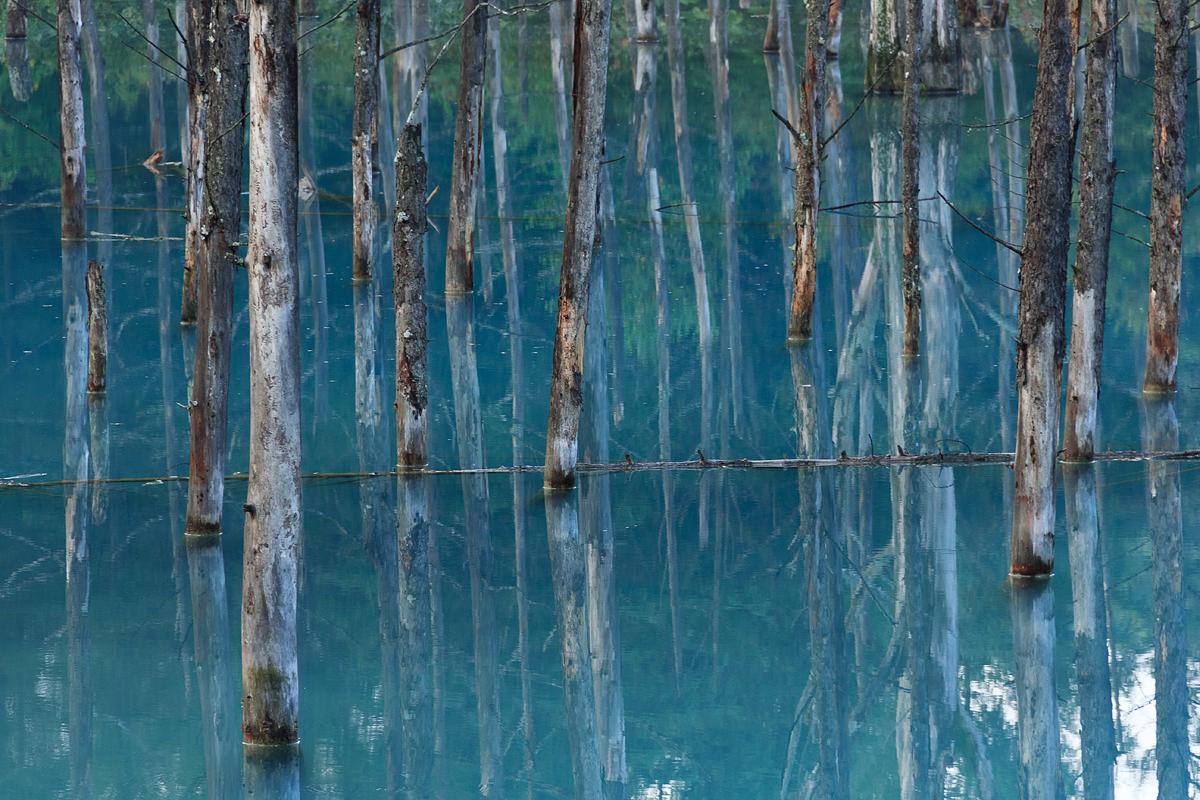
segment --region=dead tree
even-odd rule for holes
[[[63,239],[81,239],[85,236],[86,222],[85,198],[86,186],[85,131],[80,43],[82,24],[79,4],[71,0],[58,0],[56,20],[60,98],[60,123],[61,235]]]
[[[148,96],[151,157],[164,149],[164,107],[162,75],[160,71],[160,31],[155,0],[143,0],[142,6],[149,65],[149,83]]]
[[[1185,117],[1188,86],[1187,19],[1188,4],[1183,0],[1162,0],[1155,4],[1155,62],[1151,205],[1150,269],[1146,361],[1143,391],[1149,393],[1170,393],[1175,391],[1178,354],[1178,332],[1185,182]]]
[[[788,339],[795,342],[812,336],[812,313],[815,296],[817,256],[817,216],[820,192],[821,133],[823,129],[826,75],[826,42],[829,0],[805,0],[809,22],[806,27],[803,105],[799,129],[795,132],[796,170],[795,184],[796,206],[793,219],[795,250],[793,263],[792,290],[788,322]]]
[[[636,21],[636,40],[640,42],[653,42],[658,40],[655,1],[651,0],[634,0]]]
[[[958,93],[962,88],[962,64],[960,34],[961,27],[956,6],[953,0],[926,0],[919,9],[922,22],[920,26],[921,56],[918,79],[927,93]]]
[[[213,0],[206,18],[204,57],[193,66],[205,106],[204,155],[205,195],[193,268],[197,271],[197,347],[192,392],[189,405],[190,441],[188,503],[185,531],[191,534],[220,532],[221,528],[228,435],[228,402],[231,341],[233,333],[234,271],[240,235],[241,195],[244,152],[243,124],[247,79],[248,25],[237,0]]]
[[[394,303],[396,311],[396,382],[397,464],[400,468],[424,466],[427,462],[428,446],[427,312],[425,298],[426,279],[424,257],[424,238],[427,228],[425,189],[427,169],[422,149],[420,126],[409,124],[402,129],[396,159],[397,202],[393,233]]]
[[[1011,588],[1010,601],[1017,695],[1018,756],[1021,779],[1021,796],[1034,800],[1051,800],[1061,793],[1057,696],[1055,690],[1055,622],[1054,593],[1048,582],[1040,581],[1016,585]],[[1045,20],[1057,19],[1046,14]]]
[[[1054,471],[1057,451],[1062,358],[1064,354],[1064,314],[1071,194],[1071,167],[1073,144],[1068,97],[1076,47],[1069,11],[1070,0],[1045,0],[1042,26],[1039,35],[1039,56],[1030,132],[1027,222],[1021,260],[1017,361],[1018,411],[1011,549],[1011,572],[1023,576],[1047,575],[1052,571],[1054,554]]]
[[[1115,168],[1113,157],[1113,119],[1115,100],[1117,49],[1113,27],[1116,21],[1116,0],[1091,0],[1090,30],[1096,33],[1088,48],[1082,126],[1080,165],[1080,209],[1073,287],[1072,324],[1063,443],[1064,459],[1088,461],[1094,453],[1106,306],[1106,291]]]
[[[380,31],[380,0],[358,0],[356,22],[354,102],[352,144],[353,222],[352,249],[352,274],[355,281],[367,280],[373,275],[372,252],[377,226],[377,209],[373,189],[374,171],[378,140],[380,98],[379,59]]]
[[[5,35],[5,57],[13,98],[19,102],[27,102],[31,96],[32,84],[28,59],[26,6],[22,0],[8,0]]]
[[[572,139],[572,160],[568,190],[554,352],[544,477],[547,488],[569,488],[574,486],[582,392],[583,344],[596,225],[606,96],[611,7],[611,0],[579,0],[575,33],[574,109]]]
[[[186,166],[184,268],[179,322],[183,325],[195,324],[198,311],[198,273],[201,220],[205,205],[205,178],[204,173],[205,119],[207,112],[207,95],[203,78],[204,66],[208,61],[209,42],[203,32],[209,28],[210,6],[205,0],[186,0],[186,18],[184,24],[187,72],[185,76],[187,87],[187,102],[188,144],[186,150]]]
[[[902,168],[901,191],[903,222],[902,250],[903,268],[902,274],[904,313],[903,344],[902,351],[905,356],[916,356],[920,351],[921,305],[919,211],[918,203],[919,143],[918,101],[920,90],[918,72],[922,63],[922,49],[918,22],[922,17],[923,0],[906,0],[905,53],[903,94],[901,118],[902,144]]]
[[[901,93],[904,83],[904,63],[901,59],[902,49],[900,12],[899,0],[870,0],[870,15],[868,33],[868,45],[865,82],[877,93]]]
[[[103,394],[106,390],[107,355],[108,341],[107,302],[102,267],[97,261],[91,260],[88,264],[86,279],[88,341],[88,393],[93,394]]]
[[[295,4],[290,0],[267,0],[251,4],[249,24],[250,215],[248,252],[251,372],[250,477],[245,508],[242,620],[243,737],[248,744],[284,744],[298,741],[298,679],[296,637],[297,553],[301,531],[297,232],[297,57]]]
[[[446,294],[464,294],[474,289],[473,261],[476,194],[478,188],[482,142],[483,90],[486,55],[487,5],[483,0],[464,0],[464,22],[461,33],[461,61],[455,132],[449,219],[447,233],[445,288]]]

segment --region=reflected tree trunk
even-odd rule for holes
[[[1139,0],[1125,0],[1122,4],[1124,12],[1127,16],[1125,22],[1117,27],[1122,73],[1124,77],[1132,79],[1139,77],[1140,67],[1139,36]]]
[[[476,194],[479,190],[480,162],[482,147],[483,88],[486,56],[487,8],[480,0],[464,0],[463,17],[466,22],[461,34],[461,60],[454,145],[453,168],[447,241],[445,287],[447,294],[461,294],[474,290],[473,268]]]
[[[436,567],[435,544],[430,525],[429,479],[418,476],[400,476],[399,481],[399,512],[397,536],[399,617],[396,643],[399,672],[398,715],[392,724],[401,728],[405,796],[414,800],[433,797],[433,778],[436,762],[441,761],[441,752],[437,745],[437,717],[435,704],[436,666],[434,649],[441,641],[434,620],[435,605],[434,572]]]
[[[1017,367],[1018,410],[1011,548],[1011,573],[1025,577],[1050,574],[1054,558],[1054,472],[1058,439],[1062,360],[1065,348],[1064,319],[1073,147],[1069,90],[1073,70],[1077,31],[1072,29],[1067,0],[1046,0],[1044,18],[1056,23],[1042,26],[1039,36],[1039,59],[1030,133],[1028,198],[1029,222],[1021,257]]]
[[[352,244],[352,276],[354,280],[367,280],[373,275],[373,253],[378,221],[377,202],[374,191],[374,177],[377,157],[380,105],[379,57],[380,47],[380,0],[358,0],[356,8],[356,23],[354,69],[354,97],[351,158],[353,205]]]
[[[1149,393],[1171,393],[1175,391],[1178,356],[1178,337],[1186,158],[1185,139],[1188,61],[1187,45],[1188,7],[1186,0],[1162,0],[1156,3],[1154,107],[1150,224],[1150,289],[1148,309],[1146,364],[1143,391]]]
[[[307,271],[310,282],[308,295],[311,307],[312,361],[313,386],[312,395],[312,431],[316,432],[318,424],[328,413],[328,333],[330,329],[325,241],[316,156],[316,105],[312,99],[316,69],[310,56],[298,62],[298,141],[300,218],[305,244],[300,256],[301,277]],[[300,36],[306,36],[320,24],[314,0],[303,0],[299,12]]]
[[[957,7],[954,0],[923,0],[916,8],[922,19],[918,77],[925,93],[957,93],[962,90],[961,26],[959,22]],[[909,1],[909,14],[913,7]]]
[[[231,685],[230,634],[225,576],[225,565],[220,537],[199,535],[187,538],[187,561],[191,595],[193,638],[204,750],[207,796],[216,800],[233,800],[240,795],[237,772],[237,696],[235,687]]]
[[[300,765],[301,753],[299,747],[274,747],[270,748],[246,748],[244,752],[243,773],[245,796],[273,800],[300,800]]]
[[[165,145],[164,134],[164,104],[160,54],[160,29],[157,8],[155,0],[142,0],[143,18],[147,43],[147,57],[149,62],[148,77],[149,86],[147,94],[148,98],[151,156],[164,150]],[[24,0],[10,0],[10,8],[17,3]]]
[[[490,529],[488,484],[485,474],[463,474],[462,484],[467,530],[467,560],[470,579],[477,712],[479,731],[480,789],[482,797],[503,797],[503,745],[500,726],[498,639],[496,616],[496,589],[493,578],[494,560]],[[477,366],[472,298],[451,296],[447,299],[446,310],[450,350],[455,417],[455,433],[460,467],[471,469],[484,467],[482,416]]]
[[[9,74],[10,88],[14,99],[23,103],[29,100],[32,90],[32,83],[29,66],[27,40],[27,20],[25,0],[8,0],[7,5],[5,37],[5,63]]]
[[[1019,758],[1018,785],[1019,796],[1031,800],[1054,800],[1064,794],[1059,773],[1060,765],[1058,715],[1054,670],[1055,652],[1055,626],[1054,591],[1047,580],[1028,581],[1018,580],[1010,584],[1010,606],[1012,618],[1016,674],[1018,753]]]
[[[570,114],[567,101],[567,89],[565,44],[564,17],[569,12],[563,9],[571,3],[554,2],[549,6],[548,13],[550,44],[550,66],[554,92],[555,125],[562,189],[566,191],[569,175],[571,158],[570,127]]]
[[[111,233],[113,229],[113,172],[109,115],[104,62],[100,46],[100,36],[94,0],[80,0],[82,18],[81,43],[89,74],[90,142],[96,194],[97,228],[100,233]],[[112,244],[102,237],[97,246],[99,262],[108,270],[112,263]]]
[[[563,675],[563,685],[567,730],[574,783],[573,797],[577,800],[602,800],[604,774],[597,746],[597,725],[591,649],[587,614],[588,590],[585,545],[579,529],[578,496],[574,493],[548,493],[545,497],[549,546]]]
[[[249,31],[251,50],[249,77],[250,162],[249,283],[251,380],[250,478],[245,505],[242,622],[243,737],[247,743],[280,744],[298,741],[298,676],[296,642],[297,553],[301,534],[298,298],[296,223],[297,147],[297,58],[295,4],[289,0],[266,0],[251,6]]]
[[[1156,768],[1159,799],[1188,797],[1191,784],[1190,770],[1189,699],[1184,583],[1184,560],[1182,530],[1182,509],[1178,462],[1151,459],[1146,466],[1146,496],[1152,548],[1152,578],[1154,633],[1155,738]],[[1142,400],[1142,446],[1152,450],[1177,450],[1179,446],[1179,426],[1173,399],[1152,397]]]
[[[1094,467],[1067,465],[1063,473],[1069,543],[1074,628],[1076,682],[1078,686],[1083,790],[1087,797],[1097,800],[1111,800],[1114,796],[1114,764],[1117,752],[1113,721],[1113,698],[1108,656],[1109,632],[1097,509],[1096,478]]]

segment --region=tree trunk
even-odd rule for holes
[[[780,32],[779,5],[780,0],[771,0],[767,16],[767,26],[764,34],[763,49],[763,53],[771,53],[778,52],[780,48],[779,36]],[[785,3],[789,0],[783,0]]]
[[[1054,592],[1048,581],[1014,583],[1010,590],[1016,677],[1019,778],[1018,796],[1027,800],[1054,800],[1062,795],[1063,789],[1060,778],[1058,710],[1055,686],[1055,624]],[[1047,14],[1045,19],[1061,19]]]
[[[189,125],[186,170],[184,269],[180,315],[180,323],[185,326],[195,324],[198,312],[198,293],[200,234],[205,206],[205,131],[209,96],[206,86],[206,65],[210,63],[208,51],[211,44],[203,33],[209,29],[211,9],[206,0],[187,0],[187,17],[183,27],[187,37],[187,120]]]
[[[101,265],[92,259],[88,264],[86,280],[88,345],[88,363],[87,378],[88,392],[103,394],[106,390],[107,351],[108,347],[108,325],[106,292]]]
[[[27,24],[25,0],[8,0],[5,39],[5,61],[8,71],[13,98],[19,102],[27,102],[31,96],[32,86],[28,57],[27,34]]]
[[[399,513],[397,517],[397,551],[399,558],[399,627],[397,640],[398,660],[401,665],[399,697],[403,722],[402,755],[405,774],[405,787],[412,797],[433,797],[431,783],[435,753],[434,738],[434,664],[433,591],[431,577],[433,546],[429,509],[429,478],[417,476],[400,476],[399,481]]]
[[[464,0],[464,23],[461,39],[461,63],[454,144],[453,167],[446,255],[445,290],[447,294],[464,294],[474,289],[473,261],[476,196],[478,188],[482,142],[483,90],[486,55],[487,5],[480,0]]]
[[[94,180],[97,230],[101,233],[111,233],[113,229],[113,173],[110,128],[105,72],[94,0],[80,0],[82,16],[81,45],[89,75],[88,87],[90,122],[89,141]],[[97,247],[99,261],[104,266],[112,263],[112,243],[102,237]]]
[[[280,744],[298,742],[298,681],[296,639],[297,552],[301,533],[297,240],[297,64],[295,0],[266,0],[251,5],[249,90],[250,148],[249,294],[251,369],[250,477],[246,500],[242,618],[243,739],[249,744]]]
[[[877,93],[901,93],[904,83],[904,71],[899,0],[870,0],[870,17],[868,33],[868,48],[865,81]]]
[[[958,12],[953,0],[926,0],[920,9],[923,22],[920,29],[921,41],[921,57],[918,77],[926,93],[959,93],[962,89],[962,63]]]
[[[803,90],[803,112],[795,139],[796,161],[794,231],[795,253],[793,263],[793,281],[788,323],[788,339],[794,342],[812,337],[812,321],[816,279],[818,209],[820,194],[821,133],[824,128],[824,110],[826,83],[825,47],[829,0],[805,0],[809,21],[806,26],[805,59]]]
[[[426,277],[424,259],[424,239],[427,228],[426,205],[426,164],[422,150],[420,127],[409,123],[402,131],[396,159],[397,189],[397,206],[393,231],[394,303],[396,311],[396,380],[397,464],[400,468],[424,466],[428,459],[427,311],[425,301]]]
[[[568,488],[574,486],[582,389],[583,346],[590,273],[594,251],[606,96],[611,4],[610,0],[580,0],[576,14],[572,161],[568,192],[553,364],[544,481],[547,488]]]
[[[1073,142],[1068,95],[1076,47],[1068,11],[1069,0],[1046,0],[1039,40],[1039,58],[1030,131],[1028,197],[1028,220],[1021,260],[1017,365],[1018,411],[1010,569],[1014,575],[1031,576],[1048,575],[1054,567],[1054,471],[1057,451],[1062,359],[1064,351],[1064,310],[1072,186],[1071,175]]]
[[[1071,341],[1063,442],[1064,460],[1090,461],[1095,449],[1106,305],[1106,290],[1115,170],[1113,158],[1113,119],[1115,99],[1117,51],[1113,26],[1116,20],[1116,0],[1092,0],[1090,26],[1094,38],[1088,51],[1081,139],[1078,237],[1074,270]]]
[[[1187,94],[1187,3],[1183,0],[1163,0],[1156,4],[1154,107],[1151,195],[1150,284],[1147,336],[1147,358],[1143,389],[1146,393],[1170,393],[1175,391],[1178,356],[1178,334],[1185,181],[1185,118]]]
[[[842,33],[843,5],[844,0],[830,0],[828,19],[828,36],[826,46],[827,59],[831,61],[840,59],[840,46]]]
[[[902,351],[905,356],[916,356],[920,350],[921,307],[920,246],[918,196],[920,150],[919,140],[918,102],[920,91],[918,73],[923,61],[918,21],[922,18],[923,0],[906,0],[905,53],[904,78],[901,121],[902,141],[902,168],[901,191],[903,222],[902,251],[903,266],[902,277],[904,309],[903,343]]]
[[[229,447],[228,412],[230,356],[233,331],[234,271],[240,238],[241,194],[244,153],[244,114],[247,79],[246,55],[248,44],[247,24],[236,0],[220,0],[211,4],[202,36],[210,42],[203,50],[204,59],[194,66],[206,96],[204,141],[205,200],[194,268],[198,270],[197,346],[193,386],[189,405],[190,454],[186,532],[193,534],[221,531],[226,460]]]
[[[190,164],[190,124],[189,85],[185,76],[176,81],[176,105],[180,152],[180,160],[186,170]],[[175,43],[176,60],[184,65],[189,62],[186,43],[175,31],[173,24],[173,39]],[[177,25],[187,26],[187,13],[185,0],[176,0],[174,11],[174,18]]]
[[[555,128],[562,187],[566,190],[570,168],[570,112],[568,108],[566,78],[564,18],[566,12],[563,6],[570,3],[554,2],[548,9],[549,23],[551,74],[555,96]]]
[[[636,40],[640,42],[653,42],[658,40],[657,30],[656,11],[654,0],[634,0],[636,13]]]
[[[85,208],[86,188],[85,129],[82,85],[83,81],[80,59],[80,39],[82,24],[78,2],[71,0],[58,0],[56,21],[60,96],[60,121],[61,235],[63,239],[82,239],[86,232],[86,212]]]
[[[165,147],[164,134],[164,110],[163,87],[160,62],[160,31],[155,0],[143,0],[142,6],[149,65],[149,84],[148,97],[151,157],[155,153],[161,153]]]
[[[353,222],[352,249],[352,275],[354,280],[367,280],[373,275],[372,252],[376,233],[378,212],[373,187],[378,138],[380,97],[379,86],[380,0],[358,0],[356,18],[354,102],[352,144]]]

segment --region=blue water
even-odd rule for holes
[[[390,467],[394,329],[385,241],[378,281],[353,288],[349,278],[349,19],[319,30],[303,63],[311,97],[300,119],[314,146],[305,164],[322,193],[301,212],[304,528],[300,607],[301,746],[294,760],[243,759],[238,696],[243,479],[227,483],[225,534],[218,542],[185,543],[186,401],[194,342],[179,322],[183,185],[178,169],[148,172],[147,70],[140,40],[101,2],[112,132],[112,208],[92,211],[87,255],[105,263],[110,301],[109,393],[97,402],[82,395],[76,352],[82,262],[59,244],[55,154],[45,142],[5,119],[0,158],[0,480],[44,485],[0,490],[0,797],[474,796],[692,798],[765,797],[1188,797],[1196,662],[1187,609],[1195,596],[1189,463],[1108,463],[1059,479],[1057,574],[1042,586],[1011,586],[1006,579],[1011,475],[1006,466],[792,470],[651,470],[582,475],[577,497],[548,504],[537,473],[425,477],[415,484],[346,475]],[[857,205],[822,215],[817,336],[803,348],[785,347],[788,187],[775,120],[777,59],[759,53],[766,4],[730,10],[727,85],[708,48],[705,8],[684,8],[688,138],[697,207],[683,206],[666,45],[631,48],[618,10],[611,58],[603,229],[589,337],[582,459],[589,462],[882,454],[907,449],[1006,452],[1012,450],[1016,261],[936,201],[923,202],[924,356],[906,371],[898,355],[898,224],[888,206]],[[547,20],[531,14],[524,49],[512,21],[501,23],[513,250],[506,252],[488,124],[475,296],[449,309],[441,293],[456,69],[453,48],[431,82],[428,129],[434,230],[429,237],[431,465],[443,467],[541,464],[564,205]],[[965,95],[923,101],[922,197],[941,191],[981,226],[1020,238],[1026,123],[993,124],[1029,112],[1036,56],[1025,10],[1015,11],[1012,33],[964,33]],[[1187,312],[1195,247],[1187,239],[1178,398],[1166,404],[1141,399],[1147,281],[1144,219],[1116,211],[1099,441],[1104,450],[1194,448],[1197,322]],[[828,149],[824,205],[898,197],[898,98],[870,98]],[[1143,212],[1149,204],[1150,13],[1142,12],[1137,53],[1126,43],[1117,122],[1118,202]],[[54,132],[57,96],[52,31],[30,19],[32,99],[20,104],[0,79],[0,107],[37,130]],[[238,273],[229,470],[246,471],[248,349],[244,273]],[[850,116],[862,91],[859,7],[849,7],[830,117]],[[686,214],[698,216],[713,334],[702,338]],[[420,648],[397,636],[398,599],[412,593],[431,608]],[[429,548],[406,552],[403,520],[427,506]],[[166,77],[166,162],[179,159],[174,78]],[[562,647],[586,620],[584,670],[564,673]],[[433,30],[455,19],[453,4],[435,4]],[[64,486],[53,482],[84,475],[123,482]],[[483,419],[478,448],[468,418]]]

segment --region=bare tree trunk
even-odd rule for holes
[[[431,787],[435,754],[434,717],[434,649],[432,568],[433,542],[430,526],[428,478],[417,476],[400,476],[399,481],[399,513],[397,517],[397,551],[399,558],[399,628],[398,643],[401,685],[399,695],[403,718],[402,753],[405,775],[405,787],[411,797],[434,797]]]
[[[904,84],[904,67],[901,35],[900,0],[870,0],[870,16],[868,32],[868,48],[865,80],[867,86],[873,86],[876,93],[900,93]]]
[[[1062,795],[1063,789],[1060,778],[1058,710],[1055,686],[1055,626],[1054,593],[1048,581],[1014,583],[1010,590],[1017,694],[1019,778],[1018,796],[1027,800],[1053,800]],[[1047,14],[1045,20],[1058,19]]]
[[[831,61],[838,60],[840,56],[840,48],[842,31],[843,7],[844,0],[830,0],[830,4],[828,16],[828,36],[826,46],[827,59]]]
[[[474,289],[473,261],[476,196],[478,189],[482,143],[483,90],[486,55],[487,5],[480,0],[464,0],[464,25],[461,38],[461,63],[454,144],[453,167],[446,255],[445,290],[447,294],[464,294]]]
[[[246,21],[236,0],[212,2],[206,21],[208,26],[200,35],[209,41],[194,69],[206,95],[204,169],[206,194],[193,268],[198,270],[197,346],[193,386],[189,405],[190,455],[186,532],[193,534],[221,531],[225,472],[228,447],[228,407],[230,356],[233,331],[234,271],[240,237],[242,175],[244,155],[244,114],[247,79],[246,54],[249,42]]]
[[[164,131],[164,110],[163,87],[160,62],[160,29],[155,0],[143,0],[142,6],[149,65],[149,83],[148,96],[151,154],[160,153],[165,148]]]
[[[82,85],[83,81],[80,59],[80,40],[82,24],[79,4],[73,0],[58,0],[56,21],[60,96],[60,123],[61,235],[63,239],[82,239],[86,232],[86,187],[85,128]]]
[[[187,37],[186,48],[188,57],[187,90],[187,119],[189,124],[186,170],[184,269],[180,314],[180,323],[185,326],[195,324],[198,312],[198,290],[200,234],[205,206],[205,130],[209,96],[206,87],[205,66],[209,63],[208,52],[210,44],[204,34],[209,28],[211,9],[206,0],[187,0],[187,15],[183,30]]]
[[[298,742],[298,681],[296,636],[297,552],[301,530],[297,232],[297,66],[295,0],[266,0],[251,5],[249,93],[250,143],[249,299],[250,317],[251,388],[250,478],[246,501],[242,619],[243,738],[247,743],[278,744]]]
[[[922,64],[922,48],[918,21],[922,19],[924,0],[906,0],[905,51],[904,78],[901,121],[902,141],[902,167],[901,194],[903,218],[903,233],[902,237],[904,320],[902,353],[907,356],[916,356],[920,350],[921,308],[920,246],[918,192],[920,159],[918,105],[920,86],[918,72]]]
[[[636,40],[640,42],[653,42],[658,40],[656,15],[655,0],[634,0],[636,12]]]
[[[1054,471],[1057,451],[1062,359],[1064,352],[1064,314],[1071,194],[1072,138],[1068,92],[1076,46],[1068,11],[1069,0],[1046,0],[1039,40],[1039,58],[1030,132],[1028,198],[1028,220],[1021,260],[1017,367],[1018,411],[1010,569],[1014,575],[1031,576],[1047,575],[1052,571],[1054,556]]]
[[[825,47],[829,0],[806,0],[808,22],[806,26],[805,61],[803,88],[803,112],[795,140],[796,160],[796,207],[794,216],[795,250],[793,265],[793,287],[788,320],[788,341],[797,341],[811,338],[813,329],[812,320],[816,281],[818,208],[820,195],[820,170],[826,84]]]
[[[425,301],[426,277],[424,259],[424,239],[427,228],[426,207],[426,165],[422,149],[420,127],[409,123],[402,131],[396,159],[397,189],[397,206],[393,231],[394,303],[396,311],[396,379],[397,465],[401,468],[423,466],[428,458],[427,311]]]
[[[923,21],[920,29],[921,41],[921,55],[919,69],[919,79],[926,93],[959,93],[962,89],[962,66],[960,36],[961,27],[958,17],[958,12],[953,0],[926,0],[919,9]]]
[[[582,400],[583,343],[590,273],[594,250],[606,95],[611,6],[610,0],[579,0],[580,5],[576,13],[572,163],[569,183],[553,364],[544,481],[547,488],[569,488],[574,486],[578,446],[579,417]]]
[[[108,335],[107,301],[102,266],[96,261],[91,259],[88,263],[86,280],[88,345],[88,364],[87,377],[88,393],[93,394],[103,394],[106,390]]]
[[[13,98],[19,102],[27,102],[31,96],[32,86],[28,57],[27,36],[27,24],[25,0],[8,0],[5,36],[5,61],[8,72]]]
[[[1186,159],[1184,138],[1186,111],[1188,58],[1186,37],[1188,3],[1184,0],[1163,0],[1156,4],[1153,148],[1151,194],[1150,288],[1147,331],[1147,359],[1143,388],[1146,393],[1170,393],[1175,391],[1178,356],[1178,333]]]
[[[243,755],[243,788],[245,796],[267,798],[274,800],[300,800],[300,767],[301,753],[298,747],[245,748]]]
[[[90,120],[89,144],[91,149],[95,194],[97,231],[110,234],[113,230],[113,173],[110,128],[105,72],[94,0],[80,0],[82,17],[81,44],[89,75],[88,87]],[[111,262],[112,244],[102,239],[97,246],[99,262],[106,268]]]
[[[1115,101],[1117,50],[1113,26],[1116,20],[1116,0],[1091,0],[1090,31],[1094,32],[1087,59],[1080,166],[1080,211],[1073,285],[1072,325],[1063,446],[1065,460],[1090,461],[1095,449],[1106,305],[1106,291],[1115,168],[1113,157],[1113,118]]]
[[[354,103],[352,143],[353,225],[352,246],[352,275],[354,280],[368,280],[373,274],[372,258],[378,219],[377,204],[373,189],[378,139],[380,96],[379,88],[380,0],[358,0],[356,18]]]
[[[781,0],[770,0],[769,10],[767,16],[767,27],[764,34],[763,49],[763,53],[771,53],[778,52],[780,48],[779,36],[780,30],[779,4]],[[783,2],[789,2],[789,0],[783,0]]]

